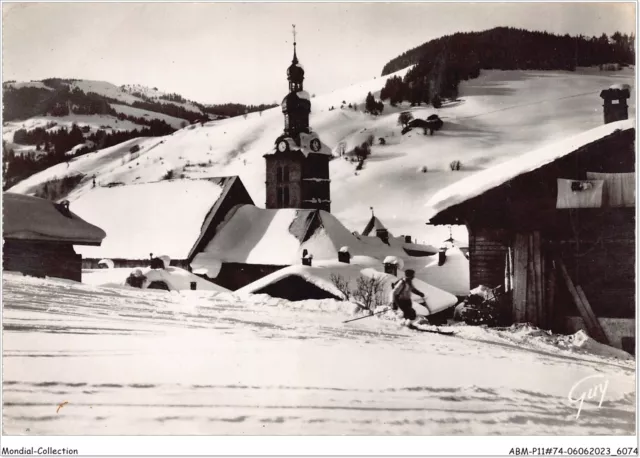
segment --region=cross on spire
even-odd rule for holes
[[[298,62],[298,61],[296,53],[296,36],[297,34],[295,28],[295,24],[292,24],[292,32],[294,41],[293,43],[294,47],[294,51],[293,60],[292,59],[293,64],[297,64]]]

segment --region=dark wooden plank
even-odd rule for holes
[[[533,285],[534,285],[534,281],[532,261],[533,259],[532,255],[533,251],[532,242],[532,237],[529,233],[526,235],[527,251],[527,272],[526,307],[526,321],[536,325],[535,309],[534,305],[535,301]]]
[[[599,322],[595,317],[589,304],[584,302],[583,297],[586,301],[585,295],[581,296],[578,290],[571,279],[564,263],[560,260],[557,261],[558,268],[573,299],[584,322],[588,332],[591,337],[603,343],[608,340],[601,327]]]
[[[522,322],[526,320],[527,281],[527,258],[528,246],[525,234],[517,234],[515,238],[514,255],[514,283],[513,306],[514,322]]]
[[[548,271],[548,284],[547,289],[546,312],[548,324],[549,327],[552,327],[554,323],[555,313],[555,301],[556,287],[557,275],[555,265],[555,261],[551,260]]]
[[[584,292],[580,286],[576,286],[576,290],[585,308],[585,310],[590,316],[591,320],[594,325],[594,329],[595,333],[594,338],[600,342],[608,345],[609,341],[607,336],[602,327],[598,319],[593,312],[592,308]]]
[[[541,256],[542,256],[541,249],[541,239],[539,230],[532,233],[533,259],[534,290],[536,314],[537,318],[537,324],[540,326],[544,326],[545,322],[543,291]]]

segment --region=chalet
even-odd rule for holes
[[[606,97],[628,97],[628,90],[613,93],[603,91],[606,124],[557,143],[523,155],[466,178],[436,193],[429,202],[431,225],[465,224],[469,232],[470,283],[472,288],[481,285],[492,287],[503,285],[509,293],[513,322],[526,322],[559,332],[570,332],[584,326],[593,338],[633,352],[635,342],[635,121],[626,119],[626,102],[610,105]],[[613,106],[616,112],[607,114],[607,106]]]
[[[192,259],[212,238],[216,228],[234,206],[254,203],[237,175],[191,180],[165,180],[157,182],[107,188],[93,188],[74,202],[74,207],[79,214],[92,220],[105,229],[107,235],[101,246],[77,247],[85,258],[83,262],[85,268],[99,268],[102,260],[110,259],[115,267],[142,267],[150,265],[150,256],[169,256],[171,265],[188,269]]]
[[[106,234],[102,229],[89,223],[70,210],[69,202],[56,203],[36,197],[10,193],[3,193],[3,270],[8,271],[16,271],[27,275],[39,277],[55,277],[77,281],[81,281],[82,257],[74,251],[74,245],[99,247]]]

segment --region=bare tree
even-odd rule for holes
[[[330,276],[330,279],[333,284],[344,296],[345,300],[349,300],[351,296],[351,292],[349,288],[349,283],[347,279],[340,275],[332,273]]]
[[[384,284],[382,279],[373,277],[369,277],[359,276],[356,281],[356,288],[352,293],[355,300],[357,300],[361,305],[367,309],[372,310],[377,306],[385,304],[384,291]]]

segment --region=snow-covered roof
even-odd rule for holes
[[[357,277],[374,278],[382,279],[383,285],[382,297],[390,300],[392,284],[404,275],[399,271],[398,277],[382,272],[382,264],[378,261],[368,257],[356,256],[349,265],[335,261],[328,261],[316,263],[312,266],[291,266],[277,271],[254,282],[234,292],[239,295],[259,293],[265,288],[289,277],[296,276],[301,278],[319,288],[324,290],[337,297],[344,297],[343,293],[337,289],[332,280],[333,275],[339,276],[349,284],[350,290],[355,290]],[[426,295],[428,310],[418,304],[418,296],[414,296],[414,307],[421,315],[438,312],[455,304],[458,300],[454,295],[426,283],[419,279],[414,279],[413,283],[415,287]]]
[[[106,235],[102,229],[86,221],[72,211],[66,212],[63,206],[42,198],[5,192],[3,196],[3,238],[50,241],[62,241],[77,244],[83,244],[99,245]],[[69,210],[75,206],[72,205]]]
[[[438,256],[430,256],[425,263],[425,258],[415,258],[405,263],[405,268],[410,268],[415,270],[415,277],[429,283],[434,286],[457,296],[465,296],[469,294],[470,286],[470,276],[469,261],[460,249],[454,247],[446,250],[446,259],[443,265],[438,265]],[[487,285],[493,287],[498,285]]]
[[[438,213],[448,208],[480,195],[521,175],[532,171],[570,154],[583,147],[618,131],[625,131],[635,128],[635,118],[606,124],[514,158],[467,177],[435,193],[427,203],[427,217],[432,218]]]
[[[618,83],[619,84],[614,84],[609,87],[609,89],[620,90],[630,90],[631,88],[632,87],[628,84],[624,84]]]
[[[308,92],[303,90],[304,91],[298,91],[297,94],[299,98],[303,99],[310,100],[310,96]]]
[[[387,245],[375,237],[356,237],[331,214],[324,211],[297,209],[261,209],[251,205],[242,205],[221,224],[213,238],[203,251],[224,262],[276,265],[300,264],[304,248],[314,256],[314,260],[336,260],[342,247],[348,246],[351,254],[369,256],[381,260],[390,255],[402,257],[408,256],[400,244]]]
[[[167,255],[174,259],[185,259],[201,233],[205,219],[222,194],[223,186],[215,179],[201,179],[199,180],[171,180],[143,184],[111,187],[97,187],[84,194],[73,203],[79,215],[95,221],[105,229],[107,235],[101,247],[97,248],[78,248],[83,256],[93,258],[147,259],[150,253]]]

